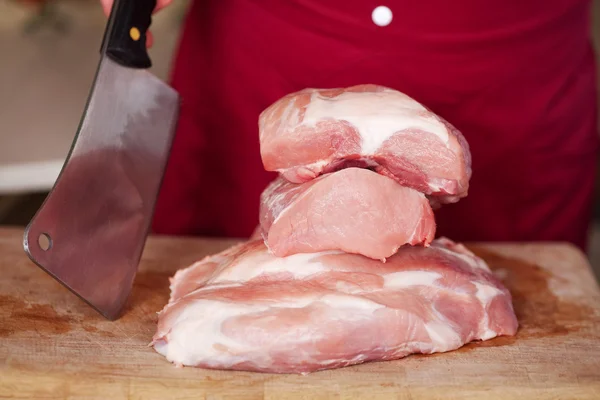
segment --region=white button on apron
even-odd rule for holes
[[[392,20],[393,16],[392,12],[389,7],[383,6],[378,6],[373,10],[372,15],[372,19],[375,24],[382,27],[390,24]]]

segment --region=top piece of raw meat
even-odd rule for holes
[[[307,182],[322,174],[348,167],[362,167],[372,169],[395,180],[403,185],[422,192],[440,203],[452,203],[467,195],[471,169],[471,158],[468,145],[462,134],[449,123],[412,98],[398,91],[376,85],[359,85],[343,89],[306,89],[284,96],[261,113],[259,120],[261,154],[265,170],[279,172],[289,181],[295,183]]]

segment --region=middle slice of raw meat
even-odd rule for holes
[[[308,253],[332,250],[341,250],[348,253],[360,254],[373,259],[384,260],[392,255],[403,245],[428,245],[435,238],[436,226],[433,211],[425,195],[415,190],[400,185],[392,179],[367,169],[349,168],[325,175],[303,184],[290,183],[282,177],[277,178],[264,191],[261,198],[260,220],[262,235],[269,248],[278,258],[298,253]]]

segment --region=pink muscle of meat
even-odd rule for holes
[[[293,184],[279,176],[261,195],[260,219],[263,237],[268,247],[277,256],[281,257],[299,253],[307,253],[331,250],[340,250],[384,261],[404,245],[428,245],[434,239],[436,227],[433,212],[426,197],[418,191],[399,185],[393,180],[366,169],[350,168],[321,176],[304,184]]]
[[[171,299],[159,315],[158,327],[152,343],[155,350],[177,365],[277,373],[305,373],[372,361],[399,359],[413,353],[427,354],[454,350],[468,342],[515,334],[517,325],[509,293],[491,273],[486,264],[463,247],[445,239],[437,239],[428,247],[403,247],[385,263],[357,255],[333,251],[277,258],[269,252],[262,241],[247,242],[205,259],[177,273],[171,281]]]
[[[366,167],[393,178],[403,185],[413,188],[435,198],[434,203],[452,203],[467,195],[471,171],[471,158],[468,145],[462,134],[449,123],[412,98],[400,92],[379,85],[359,85],[343,89],[307,89],[285,96],[263,111],[259,119],[261,155],[266,170],[280,172],[289,181],[295,183],[306,182],[322,174],[351,166]]]

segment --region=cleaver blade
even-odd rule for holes
[[[25,229],[23,247],[31,260],[108,319],[113,320],[119,317],[130,293],[147,236],[171,147],[177,122],[180,102],[178,93],[148,71],[152,64],[146,49],[146,35],[157,0],[116,0],[113,6],[101,47],[101,58],[84,113],[70,151],[54,186],[42,205]]]

